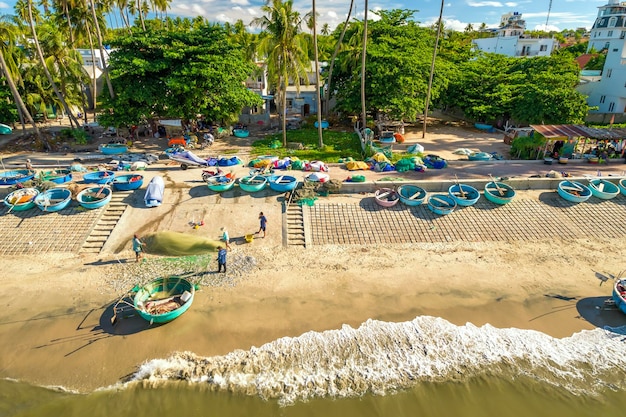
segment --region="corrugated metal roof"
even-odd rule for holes
[[[582,125],[531,125],[530,127],[542,135],[547,139],[582,137],[599,140],[617,140],[626,139],[626,128],[595,128]]]

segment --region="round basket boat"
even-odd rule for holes
[[[586,201],[591,197],[592,193],[590,189],[586,186],[581,183],[574,181],[565,180],[560,182],[557,189],[558,194],[564,199],[571,202],[580,203]]]
[[[594,179],[589,181],[589,187],[593,196],[600,199],[606,200],[611,199],[617,196],[620,192],[619,187],[613,183],[607,180],[603,179]]]
[[[510,186],[504,183],[491,181],[486,184],[484,190],[484,194],[487,199],[492,202],[496,204],[503,205],[511,202],[514,198],[516,194],[515,190]]]
[[[410,185],[400,185],[397,189],[397,191],[400,201],[404,204],[408,206],[416,206],[421,205],[424,201],[426,197],[427,193],[423,188],[414,185]]]
[[[70,190],[66,188],[52,188],[37,195],[34,200],[36,206],[44,212],[56,212],[65,209],[70,203],[72,194]]]
[[[446,215],[450,214],[457,208],[457,204],[455,200],[450,195],[446,194],[436,194],[428,197],[428,208],[436,214],[441,215]]]
[[[381,206],[386,208],[395,206],[400,200],[397,191],[391,188],[382,188],[375,191],[374,198],[377,204]]]
[[[33,171],[28,170],[24,169],[25,170],[9,170],[0,172],[0,185],[13,185],[20,182],[24,182],[33,179],[34,175],[35,175]]]
[[[114,181],[115,175],[115,171],[97,171],[93,172],[86,173],[83,177],[83,183],[107,184]]]
[[[239,180],[239,187],[243,190],[250,193],[258,192],[264,189],[268,182],[267,178],[263,176],[257,175],[253,175],[251,176],[246,176],[240,179]]]
[[[104,185],[99,187],[90,187],[83,190],[77,195],[76,199],[83,208],[90,209],[96,209],[104,206],[110,202],[113,194],[111,188]]]
[[[67,169],[54,169],[56,170],[42,171],[38,172],[38,178],[42,181],[48,181],[53,182],[57,184],[62,184],[68,182],[72,180],[72,174],[71,170]]]
[[[130,174],[128,175],[120,175],[115,177],[112,184],[115,190],[122,191],[127,191],[139,189],[143,184],[144,176],[137,174]]]
[[[12,211],[24,211],[32,208],[36,205],[34,201],[39,192],[36,188],[25,188],[16,190],[7,195],[4,200],[4,204]]]
[[[219,175],[221,176],[217,176],[209,177],[206,181],[207,185],[210,190],[217,192],[222,192],[227,191],[233,188],[235,183],[235,177],[230,177],[223,175]]]
[[[268,178],[269,185],[272,190],[280,192],[286,192],[291,191],[295,189],[298,183],[298,181],[295,177],[286,175],[273,175]]]
[[[140,316],[151,323],[166,323],[171,321],[180,316],[189,309],[194,300],[195,288],[193,284],[184,278],[173,276],[169,277],[159,278],[140,288],[133,299],[135,309]]]
[[[463,206],[465,207],[474,205],[478,201],[480,197],[479,191],[475,188],[469,185],[465,184],[455,184],[448,188],[448,194],[452,197],[459,206]]]
[[[618,183],[618,186],[622,195],[626,196],[626,179],[620,179]]]
[[[241,138],[245,138],[249,136],[249,131],[246,129],[233,129],[233,135],[236,137]]]

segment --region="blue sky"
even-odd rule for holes
[[[443,15],[446,27],[461,31],[470,23],[477,27],[484,22],[490,27],[497,27],[502,14],[516,11],[521,13],[526,21],[528,29],[544,29],[546,22],[550,0],[493,1],[489,0],[460,0],[456,1],[446,1]],[[172,0],[168,16],[194,17],[200,15],[213,22],[234,22],[240,19],[247,24],[254,18],[261,15],[260,6],[264,4],[264,0]],[[553,0],[547,27],[552,30],[575,29],[579,27],[590,29],[597,15],[597,7],[608,3],[608,0]],[[416,10],[415,19],[426,26],[435,22],[439,13],[441,0],[369,0],[369,10],[398,8]],[[346,17],[350,0],[317,0],[316,6],[319,17],[319,25],[327,23],[333,28]],[[0,14],[12,14],[15,0],[0,0]],[[311,0],[294,0],[295,9],[305,13],[311,10]],[[355,0],[356,16],[362,20],[364,4],[364,0]],[[110,24],[116,24],[111,19]]]

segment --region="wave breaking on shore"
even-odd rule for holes
[[[440,382],[464,380],[483,375],[512,379],[522,376],[563,388],[576,394],[590,394],[607,389],[626,389],[626,362],[622,359],[626,344],[626,327],[582,331],[566,338],[558,339],[537,331],[511,328],[499,329],[488,324],[480,327],[469,324],[457,326],[443,319],[423,316],[408,322],[396,323],[368,320],[356,329],[345,324],[341,329],[321,332],[308,332],[298,337],[285,337],[246,351],[238,350],[222,356],[202,357],[189,352],[177,353],[166,359],[154,359],[142,365],[130,381],[152,382],[184,380],[193,383],[207,384],[212,390],[259,396],[266,399],[276,399],[285,404],[317,397],[352,397],[370,393],[382,395],[411,387],[421,382]]]

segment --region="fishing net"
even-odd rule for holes
[[[168,256],[195,255],[203,254],[207,252],[214,252],[221,243],[217,241],[211,240],[198,236],[188,234],[169,231],[164,231],[145,237],[146,249],[146,253]]]

